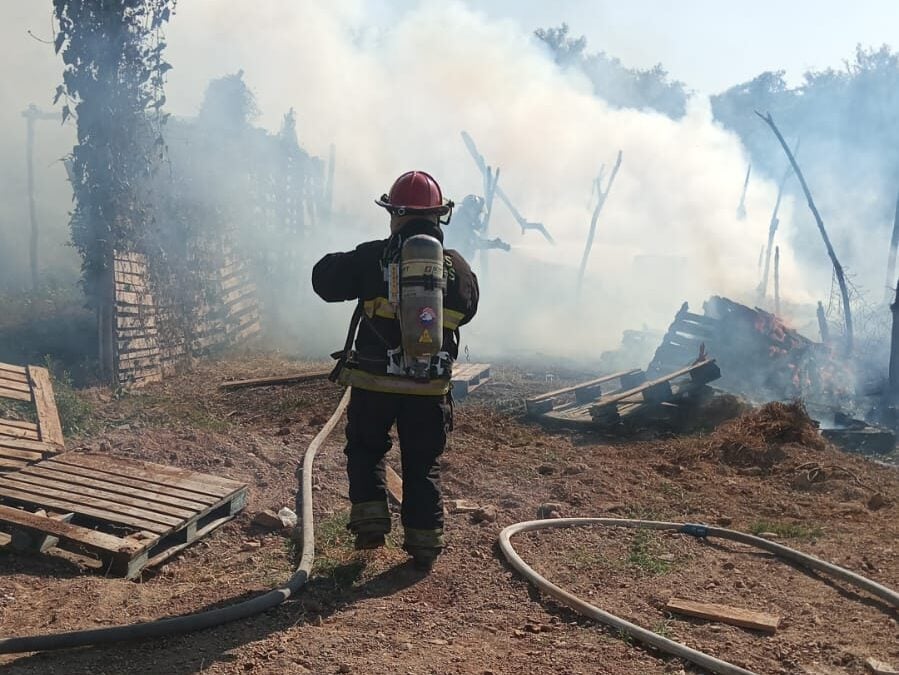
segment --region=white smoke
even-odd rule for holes
[[[706,99],[693,98],[685,118],[677,122],[655,112],[610,109],[579,74],[560,71],[541,43],[511,22],[493,20],[459,3],[422,2],[386,26],[379,26],[372,6],[359,2],[299,3],[286,1],[249,4],[196,0],[181,5],[168,31],[168,57],[174,66],[166,93],[175,113],[191,114],[198,108],[205,81],[242,68],[270,128],[289,107],[296,108],[301,145],[324,157],[332,141],[338,152],[334,207],[363,223],[370,237],[384,237],[387,219],[372,203],[401,172],[414,167],[434,173],[448,195],[459,202],[466,193],[481,193],[481,177],[460,138],[460,129],[470,131],[489,163],[502,169],[500,184],[527,219],[545,223],[558,243],[552,247],[536,232],[522,233],[503,205],[496,203],[491,233],[512,243],[512,254],[492,253],[484,291],[485,311],[468,332],[475,347],[499,344],[551,353],[593,355],[616,344],[624,327],[665,327],[684,299],[696,306],[711,293],[748,297],[758,282],[758,255],[765,238],[777,186],[754,175],[746,200],[748,220],[735,218],[748,157],[736,138],[713,123]],[[609,170],[620,148],[624,161],[600,219],[581,303],[573,301],[577,271],[589,224],[591,184],[603,162]],[[781,283],[792,300],[806,300],[790,250],[781,250]],[[792,201],[781,209],[781,242],[788,236]]]

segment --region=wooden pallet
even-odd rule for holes
[[[19,469],[63,450],[64,440],[49,373],[46,368],[34,366],[21,367],[0,362],[0,397],[33,404],[37,423],[0,418],[0,474]]]
[[[452,384],[452,394],[455,400],[461,400],[476,390],[490,379],[490,364],[468,363],[457,363],[453,365]]]
[[[631,388],[645,381],[645,373],[638,369],[632,369],[611,374],[572,386],[553,391],[525,400],[527,415],[539,415],[552,411],[558,404],[557,399],[569,394],[573,394],[577,405],[589,404],[601,398],[603,386],[618,379],[619,385],[619,390]]]
[[[720,377],[720,371],[714,359],[706,359],[688,367],[653,380],[646,380],[642,371],[628,378],[627,385],[592,402],[582,403],[577,401],[534,416],[541,421],[554,426],[574,428],[610,426],[619,422],[624,417],[652,409],[664,408]],[[643,381],[635,385],[631,383],[639,380],[641,375]],[[686,378],[686,382],[678,382]]]
[[[145,568],[163,561],[235,516],[246,504],[247,486],[240,482],[178,468],[90,453],[64,453],[0,477],[0,524],[15,532],[26,532],[34,541],[36,550],[47,550],[49,537],[56,547],[99,559],[109,572],[131,579]]]

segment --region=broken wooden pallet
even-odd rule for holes
[[[452,394],[455,400],[459,400],[463,399],[480,387],[490,379],[490,364],[468,363],[457,363],[453,365],[452,382]]]
[[[61,451],[65,445],[49,373],[46,368],[34,366],[21,367],[0,362],[0,397],[34,404],[36,423],[20,420],[0,419],[0,473],[19,469]]]
[[[573,393],[577,404],[584,404],[591,403],[601,398],[603,385],[615,380],[619,380],[619,389],[627,389],[638,385],[645,381],[645,373],[638,369],[632,369],[611,374],[572,386],[553,391],[525,400],[527,415],[539,415],[553,410],[557,405],[556,399],[567,394]]]
[[[235,516],[246,505],[247,485],[236,481],[173,467],[91,453],[64,453],[0,477],[0,526],[26,531],[39,541],[44,537],[58,538],[57,547],[98,558],[111,573],[133,579],[146,567],[159,563]],[[73,514],[68,522],[57,519],[60,514]],[[39,515],[35,511],[45,511],[51,517]]]
[[[628,416],[653,410],[664,410],[721,376],[714,359],[706,359],[691,366],[650,381],[645,381],[645,373],[641,371],[625,380],[621,389],[609,393],[592,402],[582,403],[575,401],[534,417],[540,421],[555,426],[580,428],[587,427],[596,428],[615,424]],[[677,382],[688,377],[686,382]]]

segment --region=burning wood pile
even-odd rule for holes
[[[837,358],[831,346],[815,342],[786,326],[779,317],[758,308],[751,308],[720,296],[713,296],[703,304],[704,315],[691,313],[687,303],[683,304],[657,350],[647,370],[650,377],[669,373],[695,361],[703,345],[706,352],[715,357],[721,366],[722,376],[716,386],[756,401],[801,398],[823,404],[834,402],[854,392],[854,379],[848,366]]]

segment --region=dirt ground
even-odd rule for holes
[[[752,413],[709,433],[682,438],[616,439],[545,429],[514,414],[516,395],[560,386],[515,368],[494,368],[495,382],[456,407],[456,428],[443,463],[449,548],[429,576],[413,571],[395,536],[380,552],[355,553],[344,527],[348,512],[340,426],[320,453],[315,476],[318,557],[312,582],[295,600],[259,617],[188,636],[57,653],[0,656],[0,671],[11,673],[436,673],[627,674],[701,672],[685,663],[661,655],[541,597],[505,563],[495,543],[502,527],[536,517],[539,505],[552,502],[560,515],[628,517],[718,524],[742,531],[774,533],[782,543],[836,563],[894,589],[899,588],[899,472],[825,446],[789,407]],[[68,446],[206,471],[250,484],[249,505],[240,516],[137,581],[109,578],[66,559],[0,552],[0,620],[3,637],[128,623],[201,610],[260,593],[287,578],[298,560],[291,540],[252,524],[255,511],[295,505],[294,469],[305,448],[334,409],[341,392],[328,382],[223,392],[215,386],[222,380],[320,367],[257,354],[199,364],[195,372],[120,398],[101,388],[86,392],[94,404],[96,429],[68,442]],[[558,530],[521,536],[514,541],[523,557],[550,580],[631,621],[759,673],[864,673],[868,656],[899,666],[899,614],[880,601],[742,546],[645,531],[595,528]],[[775,635],[666,614],[664,604],[673,596],[770,612],[783,618]],[[496,521],[476,523],[470,514],[453,512],[451,499],[496,506]]]

